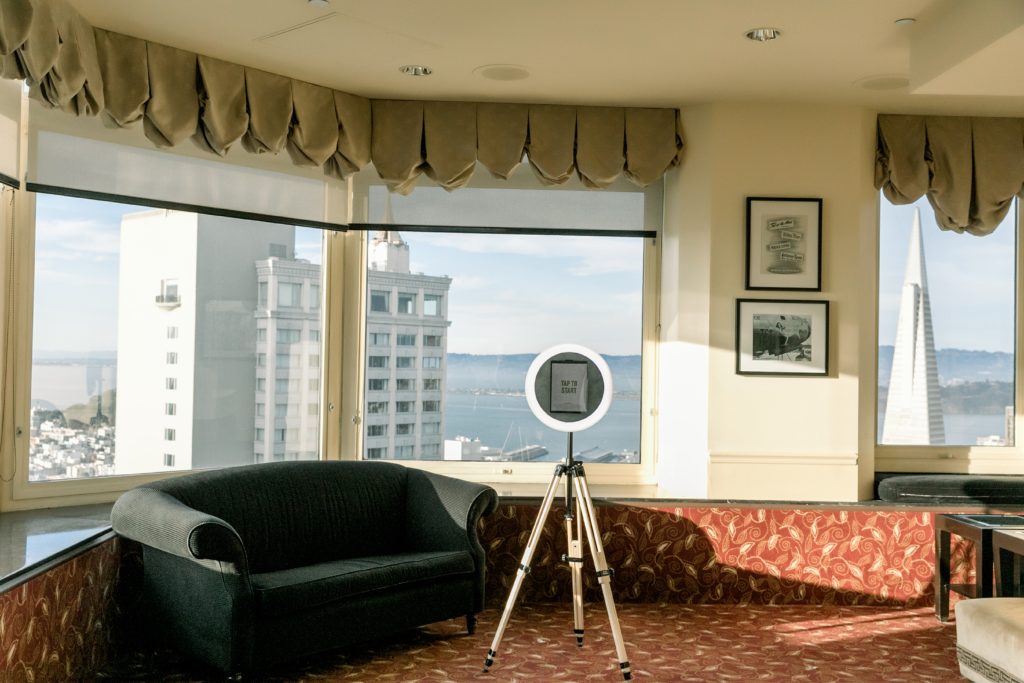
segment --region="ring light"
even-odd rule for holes
[[[610,406],[613,393],[612,375],[606,361],[597,353],[583,346],[574,344],[563,344],[551,347],[540,353],[533,361],[526,376],[525,391],[529,407],[533,413],[544,425],[561,432],[578,432],[593,426],[603,418]],[[579,389],[584,389],[586,395],[573,395]],[[560,387],[565,387],[566,396],[560,395]]]

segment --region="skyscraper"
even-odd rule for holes
[[[898,319],[892,368],[888,391],[882,439],[883,444],[931,445],[945,443],[945,436],[928,290],[924,248],[921,234],[919,210],[915,209]]]

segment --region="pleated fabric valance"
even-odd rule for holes
[[[683,145],[677,110],[506,104],[373,100],[93,27],[63,0],[3,0],[0,6],[0,76],[27,80],[32,97],[78,116],[102,115],[106,121],[121,128],[142,122],[146,137],[158,147],[172,147],[190,139],[212,153],[222,155],[236,142],[252,153],[276,153],[286,150],[295,164],[322,167],[325,173],[341,179],[373,162],[377,172],[395,191],[409,193],[422,172],[448,190],[466,185],[478,162],[498,177],[508,177],[525,156],[543,182],[560,185],[576,173],[588,187],[606,187],[623,175],[642,187],[656,180],[677,163]]]
[[[875,185],[895,204],[911,203],[926,194],[941,228],[979,235],[990,234],[1005,217],[1015,196],[1024,196],[1024,118],[1006,118],[879,115],[875,175]]]

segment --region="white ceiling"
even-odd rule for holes
[[[889,112],[1008,115],[1024,115],[1024,3],[1020,0],[605,0],[333,0],[321,7],[299,0],[69,0],[94,25],[369,97],[648,106],[673,106],[722,101],[808,102],[858,105]],[[513,64],[529,70],[529,78],[511,81],[487,80],[474,70],[490,64]],[[761,44],[746,40],[744,31],[763,25],[781,29],[782,39]],[[404,64],[426,64],[435,71],[432,76],[415,78],[398,72]],[[915,17],[913,25],[896,25],[895,19]]]

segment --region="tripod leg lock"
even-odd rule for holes
[[[531,569],[528,565],[524,564],[520,564],[519,569],[524,573],[522,574],[527,575],[531,573]]]
[[[562,560],[571,564],[583,564],[584,560],[584,557],[571,556],[564,554],[561,557]]]
[[[610,577],[614,575],[614,570],[610,568],[607,569],[598,571],[597,570],[596,575],[599,579],[605,577]]]

